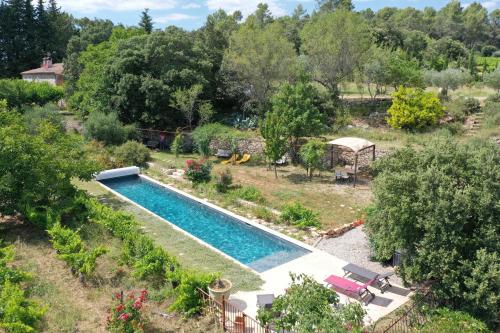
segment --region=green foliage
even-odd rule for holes
[[[185,175],[187,179],[191,181],[195,185],[201,183],[208,183],[211,179],[211,175],[212,165],[209,160],[200,162],[192,160],[187,160],[186,162],[187,166],[185,171]]]
[[[22,116],[14,112],[0,112],[0,212],[7,214],[18,212],[23,213],[26,207],[48,207],[57,208],[64,207],[74,196],[76,189],[72,183],[72,179],[90,180],[93,174],[98,170],[94,162],[87,160],[82,140],[79,136],[65,134],[47,122],[42,122],[35,130],[34,134],[30,133],[23,120]]]
[[[429,126],[433,126],[437,124],[438,120],[444,116],[444,109],[438,98],[431,93],[424,92],[422,89],[406,88],[401,86],[397,91],[392,94],[393,102],[388,111],[389,117],[387,121],[390,126],[397,129],[421,130]]]
[[[0,241],[0,286],[4,285],[6,282],[17,283],[28,279],[30,276],[29,274],[19,270],[12,268],[8,267],[8,264],[14,260],[14,255],[15,255],[13,246],[2,246]]]
[[[288,128],[284,118],[276,111],[270,111],[266,113],[265,118],[260,125],[260,131],[262,136],[266,141],[264,149],[264,153],[268,160],[275,164],[274,165],[275,176],[277,179],[277,166],[275,162],[282,158],[288,150]]]
[[[183,151],[183,147],[184,143],[183,134],[179,132],[177,132],[173,141],[171,145],[171,150],[175,155],[177,158]]]
[[[47,231],[50,237],[50,240],[57,252],[59,257],[67,263],[71,267],[72,271],[81,273],[85,277],[90,277],[96,269],[96,262],[97,258],[108,252],[104,247],[97,247],[90,250],[85,250],[83,242],[78,234],[78,231],[74,231],[68,228],[61,226],[60,223],[56,223]]]
[[[215,184],[217,192],[222,193],[226,193],[231,185],[232,185],[232,179],[233,181],[232,175],[229,169],[225,169],[225,170],[218,172],[216,176],[216,184]]]
[[[293,44],[286,39],[282,25],[277,22],[263,25],[250,18],[246,23],[242,25],[231,36],[229,46],[224,53],[223,70],[232,74],[233,85],[242,85],[241,90],[246,91],[248,110],[261,114],[265,109],[268,100],[274,89],[275,84],[289,79],[293,71],[296,58]]]
[[[428,85],[429,85],[441,88],[440,95],[441,99],[448,99],[448,90],[454,90],[458,88],[471,82],[472,78],[468,72],[458,69],[450,68],[439,72],[437,71],[426,71],[424,74],[424,79]]]
[[[428,320],[418,331],[422,333],[487,333],[491,332],[485,324],[466,313],[458,311],[453,311],[446,308],[442,308],[435,311]]]
[[[134,270],[133,275],[141,279],[146,279],[160,284],[164,281],[167,274],[170,270],[174,270],[178,265],[176,259],[172,257],[161,248],[162,247],[154,246],[146,251],[142,257],[136,256],[134,266]]]
[[[180,284],[175,288],[176,299],[169,308],[170,310],[182,312],[186,317],[189,317],[201,313],[203,306],[203,300],[198,290],[198,288],[208,293],[208,287],[217,277],[217,275],[198,272],[186,271],[182,271],[180,278]]]
[[[303,42],[301,49],[306,56],[306,60],[311,69],[311,73],[315,80],[324,86],[329,90],[332,97],[338,97],[338,85],[343,79],[352,75],[355,69],[362,67],[367,59],[368,51],[371,46],[371,34],[368,26],[361,16],[349,11],[341,10],[322,12],[312,17],[305,25],[300,35]]]
[[[493,128],[500,125],[500,95],[498,94],[489,97],[486,99],[485,104],[483,108],[483,111],[485,115],[485,127],[489,128]]]
[[[400,52],[390,52],[387,62],[387,67],[388,81],[395,89],[400,86],[409,87],[413,87],[424,88],[423,75],[419,65],[416,61],[412,59],[408,59],[404,53]]]
[[[264,203],[265,199],[259,189],[253,186],[244,186],[232,192],[232,195],[238,198],[248,201],[259,203]]]
[[[288,288],[286,294],[278,296],[274,301],[271,309],[260,308],[258,311],[257,319],[264,325],[271,324],[279,330],[293,331],[298,333],[321,332],[336,332],[340,333],[349,332],[361,332],[363,325],[363,319],[365,312],[359,303],[349,303],[341,307],[335,307],[339,302],[339,298],[335,291],[319,283],[313,278],[304,274],[298,275],[290,273],[292,282]]]
[[[484,78],[484,83],[488,86],[497,91],[497,93],[500,92],[500,68],[497,68],[496,70],[492,72],[485,75]]]
[[[144,145],[136,141],[127,141],[127,142],[119,146],[114,149],[114,154],[119,164],[123,166],[132,166],[147,167],[147,163],[152,159],[150,150]]]
[[[265,220],[265,221],[269,222],[273,222],[277,219],[276,218],[275,214],[268,209],[264,207],[258,206],[252,210],[252,213],[259,219]]]
[[[296,202],[296,203],[287,204],[283,206],[280,218],[282,222],[290,224],[295,226],[301,229],[306,229],[311,227],[315,227],[317,228],[321,226],[318,218],[318,214]]]
[[[149,9],[146,8],[142,13],[141,15],[141,19],[139,23],[139,26],[148,34],[152,32],[153,28],[153,20],[151,16],[149,14]]]
[[[498,311],[500,299],[495,291],[499,288],[500,261],[498,257],[500,240],[498,231],[500,162],[499,148],[492,143],[482,141],[465,144],[458,143],[451,138],[443,137],[426,144],[423,149],[404,148],[385,158],[378,160],[374,166],[376,177],[373,185],[374,193],[374,206],[369,212],[365,226],[375,250],[376,257],[381,260],[388,260],[396,250],[403,251],[406,257],[399,271],[404,280],[416,282],[433,281],[432,287],[438,300],[454,308],[464,310],[492,324],[498,324]]]
[[[134,139],[138,136],[134,125],[123,125],[118,119],[117,115],[113,113],[106,114],[101,112],[92,112],[84,124],[85,132],[85,138],[88,140],[96,140],[102,142],[107,145],[119,145],[124,143],[128,140]]]
[[[319,140],[310,140],[300,148],[300,156],[304,166],[309,176],[310,180],[312,180],[314,170],[322,168],[325,155],[326,148],[326,144]]]
[[[7,281],[0,287],[0,329],[4,329],[8,333],[22,333],[37,332],[39,323],[46,311],[46,309],[35,302],[26,298],[24,292],[19,285]]]
[[[30,82],[18,79],[2,79],[0,82],[0,100],[5,99],[9,107],[14,108],[20,108],[25,105],[35,104],[41,106],[51,102],[58,102],[63,96],[63,92],[61,88],[45,83]]]
[[[207,101],[202,101],[204,102],[201,102],[198,108],[199,120],[199,125],[204,125],[210,123],[215,113],[215,111],[212,104],[211,103]]]
[[[449,102],[445,105],[447,113],[456,121],[463,122],[467,116],[479,112],[481,108],[479,100],[472,98],[466,98],[460,97]]]
[[[203,157],[207,157],[211,155],[210,143],[214,140],[216,140],[225,145],[230,146],[239,140],[248,137],[248,134],[223,125],[218,123],[209,124],[197,127],[192,133],[192,137],[195,145],[198,151]]]
[[[46,122],[50,123],[53,127],[59,129],[61,132],[64,131],[64,125],[62,116],[60,115],[58,107],[54,104],[47,104],[43,106],[26,107],[24,110],[23,116],[25,120],[28,131],[32,134],[36,134],[37,130],[40,126],[42,122]]]
[[[196,84],[191,87],[187,89],[178,89],[172,93],[172,100],[171,105],[175,108],[182,112],[188,124],[189,128],[191,128],[195,115],[196,107],[198,103],[199,98],[202,93],[203,87],[201,84]]]

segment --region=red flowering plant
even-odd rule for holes
[[[211,171],[212,167],[211,163],[207,160],[196,161],[194,160],[187,160],[186,162],[185,175],[187,179],[188,179],[195,185],[199,183],[205,183],[211,181]]]
[[[116,332],[135,333],[144,332],[144,321],[142,317],[142,311],[144,304],[147,300],[147,291],[143,289],[138,296],[133,292],[129,293],[125,298],[123,293],[116,293],[113,298],[115,305],[108,310],[107,323],[107,328],[112,332]]]

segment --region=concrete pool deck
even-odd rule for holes
[[[230,295],[229,302],[248,315],[255,318],[257,311],[257,295],[262,294],[269,294],[282,295],[291,282],[289,274],[291,272],[298,274],[306,274],[313,277],[319,282],[324,284],[323,280],[330,275],[333,274],[340,276],[344,275],[342,268],[347,262],[320,250],[316,249],[310,253],[301,257],[266,271],[259,274],[264,281],[261,291],[239,292]],[[393,287],[388,289],[383,295],[376,287],[369,287],[369,290],[375,294],[375,298],[367,305],[361,304],[367,313],[365,319],[366,324],[370,324],[388,314],[408,301],[410,293],[409,290],[393,284]],[[356,302],[358,301],[339,293],[341,303]]]

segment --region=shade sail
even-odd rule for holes
[[[351,150],[355,153],[357,153],[362,150],[374,146],[374,143],[371,142],[365,139],[353,137],[345,137],[337,139],[328,142],[328,144],[332,145],[341,146],[345,147]]]

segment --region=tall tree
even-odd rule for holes
[[[264,152],[266,157],[270,163],[274,165],[275,178],[278,178],[277,171],[277,161],[283,157],[287,151],[288,142],[287,125],[284,118],[277,111],[271,111],[266,113],[265,117],[260,126],[260,131],[262,136],[266,141]]]
[[[192,124],[195,116],[196,107],[203,89],[203,86],[199,84],[196,84],[191,87],[187,89],[179,89],[175,91],[172,95],[172,106],[180,110],[186,119],[187,122],[190,129],[192,128]]]
[[[354,10],[354,6],[352,2],[352,0],[316,0],[317,6],[320,12],[339,10],[343,10],[352,11]]]
[[[338,84],[352,74],[356,68],[360,68],[366,60],[367,52],[371,46],[371,34],[367,25],[359,14],[342,10],[337,10],[333,12],[321,13],[313,17],[303,28],[301,35],[303,41],[302,50],[310,67],[314,80],[321,84],[330,91],[331,94],[335,99],[338,95]]]
[[[153,28],[153,23],[152,18],[149,14],[149,10],[147,7],[142,13],[140,23],[139,21],[139,26],[145,30],[148,34],[152,32]]]
[[[294,72],[296,56],[293,44],[286,39],[282,25],[277,21],[262,27],[254,25],[251,20],[244,24],[231,36],[229,48],[225,51],[223,65],[225,71],[232,75],[232,83],[241,86],[247,97],[246,104],[251,111],[263,113],[277,83],[289,80]]]
[[[467,7],[463,12],[464,36],[464,41],[467,46],[471,48],[485,41],[487,37],[488,13],[486,9],[480,4],[476,2],[474,2]]]

